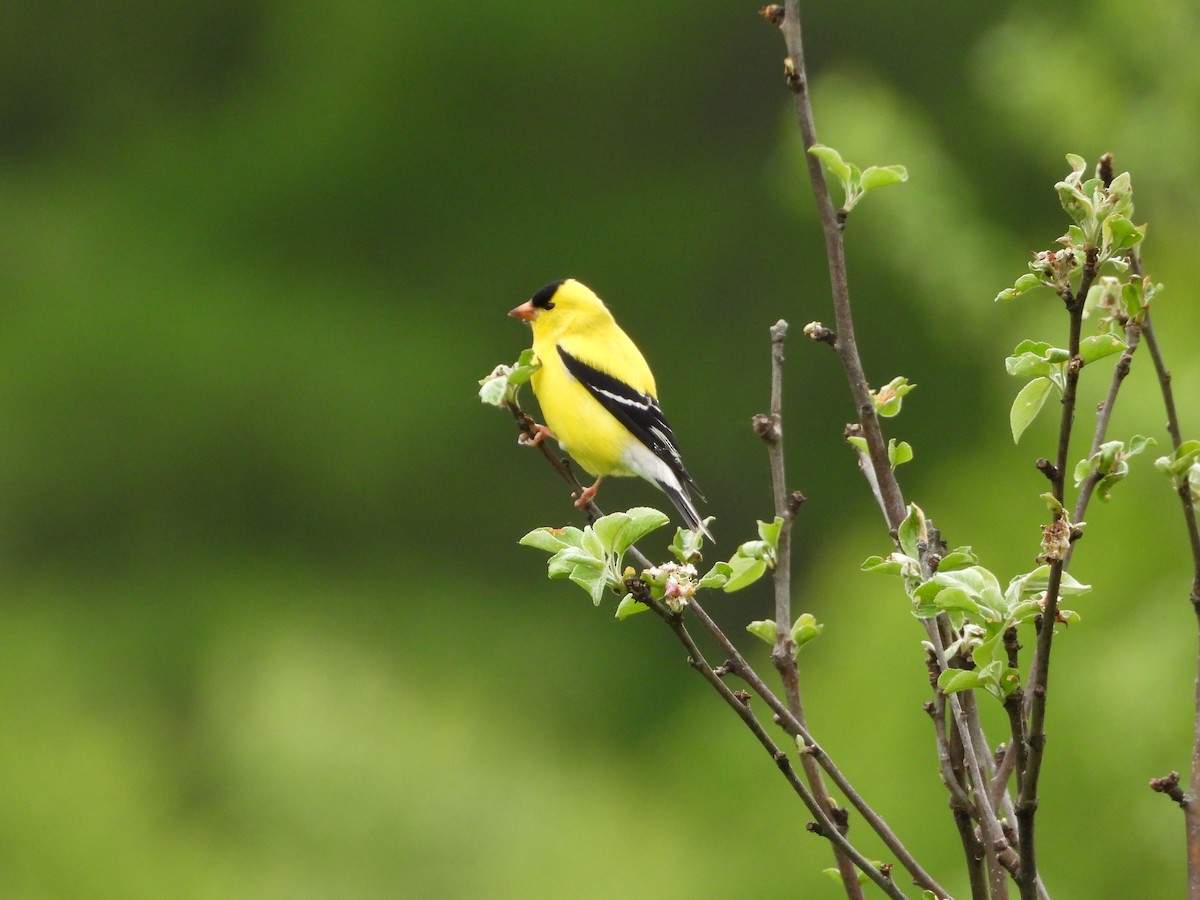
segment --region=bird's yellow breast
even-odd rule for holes
[[[625,451],[632,437],[627,429],[619,422],[568,372],[552,346],[548,357],[538,352],[542,365],[533,375],[531,381],[547,426],[554,434],[564,449],[592,476],[616,475],[632,475],[623,462]]]

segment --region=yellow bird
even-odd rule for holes
[[[689,495],[689,487],[704,498],[684,466],[670,427],[658,403],[654,378],[641,352],[619,326],[606,306],[593,291],[572,278],[548,283],[525,302],[508,313],[532,323],[533,348],[540,365],[530,381],[547,424],[535,426],[534,445],[550,435],[597,481],[576,500],[576,507],[585,507],[593,498],[604,476],[639,476],[658,486],[673,503],[689,527],[711,537]]]

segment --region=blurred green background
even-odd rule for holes
[[[828,854],[760,748],[687,666],[669,633],[645,616],[620,625],[573,587],[544,579],[544,557],[515,543],[531,527],[577,520],[563,489],[501,413],[478,404],[475,381],[528,345],[528,331],[503,314],[547,281],[572,274],[598,290],[648,355],[690,468],[707,492],[721,550],[732,550],[771,509],[766,460],[748,420],[767,406],[768,326],[782,316],[793,323],[786,384],[789,476],[810,498],[800,521],[796,604],[828,624],[802,660],[810,725],[854,781],[948,888],[966,890],[927,721],[920,633],[893,581],[857,573],[859,561],[890,546],[840,433],[853,412],[834,356],[798,335],[804,322],[832,319],[824,258],[781,70],[782,41],[747,5],[723,2],[431,4],[6,0],[0,21],[0,636],[0,897],[205,898],[831,896]],[[1200,147],[1200,11],[1188,0],[959,3],[806,4],[819,136],[858,163],[906,163],[911,183],[870,197],[852,217],[847,243],[861,346],[875,385],[903,373],[921,386],[888,430],[917,448],[903,483],[956,544],[971,543],[1002,579],[1031,566],[1045,512],[1033,460],[1053,448],[1050,415],[1013,448],[1006,413],[1016,389],[1001,360],[1022,337],[1065,342],[1063,317],[1048,294],[999,307],[991,299],[1066,228],[1051,185],[1068,170],[1062,155],[1110,152],[1133,173],[1149,271],[1168,286],[1155,317],[1190,435],[1199,428],[1195,235]],[[1072,571],[1097,589],[1077,604],[1084,620],[1056,645],[1040,829],[1043,873],[1055,897],[1168,896],[1184,881],[1182,816],[1145,781],[1188,762],[1196,647],[1182,518],[1150,452],[1107,506],[1095,503]],[[1155,385],[1139,356],[1113,430],[1165,438]],[[708,602],[733,632],[770,611],[766,584]],[[643,482],[606,484],[605,508],[666,502]],[[1088,434],[1106,376],[1087,379],[1079,426]]]

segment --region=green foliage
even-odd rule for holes
[[[793,656],[798,656],[802,647],[818,637],[824,629],[824,624],[818,622],[811,613],[803,613],[795,621],[790,630],[790,636],[793,643]],[[778,638],[778,624],[771,619],[753,621],[747,626],[746,630],[766,643],[773,646]]]
[[[863,170],[851,163],[844,161],[838,151],[828,146],[817,144],[810,148],[809,152],[820,160],[826,172],[842,186],[844,200],[841,210],[847,215],[869,191],[907,181],[908,175],[906,168],[900,165],[870,166]]]
[[[872,392],[872,399],[879,415],[886,418],[898,415],[901,409],[903,397],[914,389],[917,385],[909,383],[906,377],[898,376],[877,391]]]
[[[529,532],[520,539],[520,544],[549,552],[548,573],[550,578],[568,578],[589,593],[594,604],[599,605],[606,591],[612,591],[623,596],[629,592],[624,583],[625,574],[622,564],[624,553],[637,540],[669,522],[669,518],[662,512],[649,507],[638,507],[627,511],[609,514],[598,519],[595,524],[581,529],[571,526],[560,528],[543,527]]]
[[[910,444],[905,441],[898,441],[894,438],[889,438],[887,450],[890,465],[893,470],[900,465],[912,460],[914,456],[914,452]],[[864,437],[852,435],[846,437],[846,441],[863,454],[868,454],[868,444]]]
[[[516,363],[509,365],[499,365],[487,376],[479,381],[480,386],[479,397],[483,403],[499,407],[511,406],[516,404],[521,386],[529,381],[533,374],[540,366],[531,347],[521,353]]]
[[[1102,501],[1108,501],[1114,486],[1126,477],[1129,470],[1128,459],[1140,453],[1148,447],[1155,444],[1154,439],[1135,434],[1128,443],[1116,440],[1103,443],[1094,454],[1078,462],[1073,472],[1075,486],[1079,488],[1088,477],[1097,477],[1096,494]]]
[[[630,594],[624,580],[635,572],[623,566],[624,554],[635,542],[668,522],[668,517],[660,511],[649,507],[637,507],[627,511],[608,514],[582,529],[573,526],[537,528],[523,536],[518,543],[551,553],[547,566],[550,579],[566,578],[584,588],[598,607],[607,590],[621,596],[615,617],[623,619],[648,609]],[[782,517],[768,522],[758,521],[758,539],[742,543],[728,561],[718,561],[701,577],[695,566],[701,559],[703,535],[688,529],[678,529],[669,548],[676,561],[652,566],[642,571],[639,576],[654,598],[663,602],[674,611],[680,611],[697,589],[718,588],[728,593],[740,590],[755,582],[776,565],[778,542],[783,523]]]
[[[1193,506],[1200,506],[1200,441],[1190,440],[1181,443],[1180,447],[1168,455],[1158,458],[1155,462],[1156,469],[1168,476],[1174,489],[1189,499]]]
[[[1070,364],[1070,352],[1066,349],[1054,347],[1047,343],[1026,340],[1021,342],[1005,360],[1006,371],[1015,377],[1032,379],[1018,392],[1010,410],[1010,426],[1015,443],[1040,412],[1053,388],[1061,393],[1065,390],[1067,369]],[[1081,339],[1079,357],[1084,366],[1125,349],[1125,343],[1111,331]]]
[[[862,563],[862,570],[900,577],[916,617],[926,619],[945,613],[963,637],[945,650],[949,659],[958,657],[970,664],[968,668],[949,668],[941,673],[938,684],[944,692],[981,688],[1001,701],[1021,684],[1019,672],[1009,665],[1004,640],[1006,631],[1027,624],[1042,612],[1051,567],[1043,564],[1030,571],[1013,577],[1003,590],[995,575],[980,564],[970,547],[959,547],[937,560],[936,571],[926,574],[932,563],[927,560],[928,523],[920,507],[910,503],[908,514],[898,530],[900,549],[886,557],[872,556]],[[1082,594],[1091,588],[1063,572],[1059,593],[1062,597]],[[1062,623],[1078,621],[1078,614],[1064,609],[1059,611]]]

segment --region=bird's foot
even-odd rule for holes
[[[519,435],[518,442],[530,447],[535,447],[548,437],[552,439],[556,439],[553,433],[546,426],[533,421],[527,417],[527,423],[531,432],[523,432]]]
[[[596,494],[600,483],[600,478],[592,485],[582,490],[579,497],[574,502],[574,506],[581,509],[585,509],[592,501]]]

